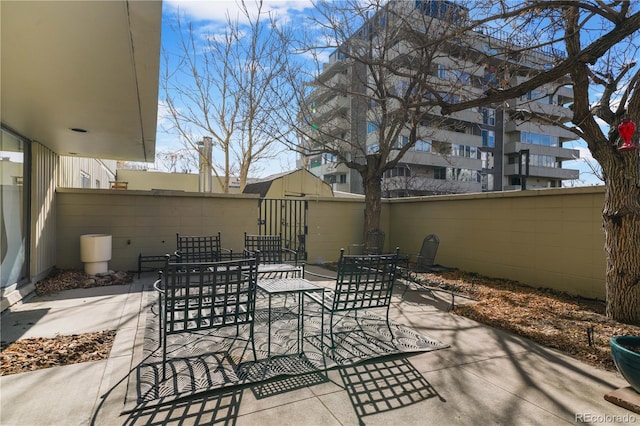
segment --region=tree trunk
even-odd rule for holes
[[[638,169],[639,160],[637,151],[619,153],[608,160],[608,167],[603,166],[607,183],[603,211],[603,226],[605,233],[605,247],[607,258],[606,274],[607,316],[617,321],[630,324],[640,325],[640,173]]]
[[[364,230],[364,236],[366,236],[367,232],[376,229],[380,228],[382,188],[382,177],[380,172],[378,166],[380,160],[379,155],[369,155],[367,158],[367,165],[365,174],[361,174],[363,181],[363,187],[365,195]]]
[[[228,143],[225,147],[224,153],[225,163],[225,171],[223,187],[222,189],[225,194],[229,193],[230,170],[229,146]]]
[[[250,162],[243,161],[240,165],[240,171],[239,176],[240,190],[241,194],[244,190],[246,186],[248,177],[249,169]]]

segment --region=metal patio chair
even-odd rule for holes
[[[257,359],[254,341],[254,324],[257,281],[257,259],[242,259],[219,262],[185,263],[172,263],[167,256],[165,266],[154,286],[159,294],[160,320],[159,333],[162,350],[163,379],[166,379],[167,349],[167,337],[174,334],[199,332],[226,327],[235,327],[235,335],[225,335],[235,339],[246,340],[251,343],[254,359]],[[244,338],[241,335],[240,325],[249,325],[249,336]]]
[[[386,324],[393,339],[393,335],[389,321],[389,310],[396,273],[399,251],[397,247],[395,252],[391,254],[365,255],[344,255],[344,249],[341,249],[337,272],[335,290],[327,289],[321,294],[313,293],[305,293],[304,297],[322,306],[322,318],[321,322],[322,342],[324,342],[324,314],[325,310],[329,312],[329,329],[331,341],[331,348],[335,350],[335,337],[337,325],[352,311],[357,319],[358,311],[378,308],[385,309]],[[340,313],[344,314],[336,321],[335,316]]]
[[[424,239],[419,253],[415,255],[413,261],[415,265],[413,269],[418,272],[428,272],[435,264],[435,259],[440,241],[438,236],[434,234],[429,234]],[[411,255],[410,257],[410,263],[411,261]]]
[[[443,266],[435,263],[435,259],[438,249],[440,241],[439,237],[435,234],[429,234],[424,239],[419,253],[414,253],[401,256],[405,261],[406,265],[404,268],[408,274],[412,273],[431,272],[438,272],[455,270],[455,268]]]
[[[298,253],[294,250],[284,247],[281,236],[279,235],[253,235],[245,233],[245,243],[244,252],[246,257],[254,257],[258,259],[258,272],[261,278],[291,278],[302,277],[304,273],[304,265],[298,265]]]
[[[179,262],[187,263],[210,262],[214,262],[232,259],[232,250],[223,248],[221,244],[221,235],[219,231],[218,233],[213,235],[193,236],[187,236],[176,233],[176,250],[175,254]]]

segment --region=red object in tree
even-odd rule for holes
[[[618,148],[619,151],[629,151],[637,149],[639,147],[631,143],[631,139],[635,131],[636,127],[635,123],[629,119],[624,119],[618,126],[618,131],[620,136],[624,141],[623,145]]]

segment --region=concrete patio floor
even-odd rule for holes
[[[640,416],[605,400],[603,395],[628,385],[619,374],[596,369],[559,352],[448,312],[449,296],[411,289],[404,293],[401,284],[395,293],[391,310],[392,319],[451,346],[446,349],[406,356],[385,357],[366,363],[326,372],[327,381],[313,375],[204,393],[167,404],[123,414],[128,381],[134,379],[131,374],[140,362],[145,323],[142,292],[150,291],[155,274],[147,273],[129,285],[65,291],[54,295],[33,297],[1,315],[2,340],[11,341],[20,338],[41,337],[117,329],[114,345],[108,360],[77,364],[0,377],[0,425],[89,425],[195,424],[276,425],[461,425],[502,424],[506,425],[607,424],[640,423]]]

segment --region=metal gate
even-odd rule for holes
[[[307,218],[308,200],[274,199],[261,198],[259,201],[259,211],[260,216],[258,222],[260,235],[281,235],[283,243],[283,247],[298,251],[298,260],[307,260],[306,239],[308,231],[307,226]]]

